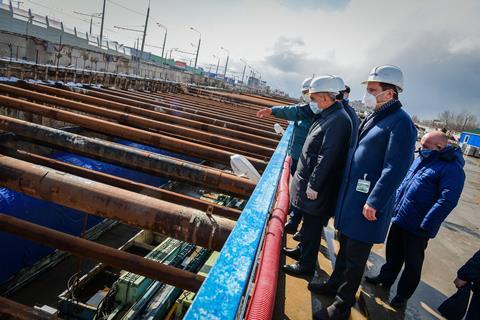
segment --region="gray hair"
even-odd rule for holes
[[[338,93],[330,92],[328,92],[329,97],[333,100],[331,101],[336,101],[336,96],[337,98]]]

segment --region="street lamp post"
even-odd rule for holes
[[[172,51],[176,51],[179,49],[177,48],[171,48],[170,50],[169,59],[173,58],[172,57]]]
[[[241,59],[240,59],[243,63],[244,61],[244,66],[242,76],[242,84],[244,84],[244,78],[247,65],[247,62],[245,60]]]
[[[192,27],[190,27],[190,30],[197,32],[199,35],[199,37],[197,49],[195,60],[194,69],[196,69],[197,65],[199,52],[200,48],[201,40],[201,33],[199,31]]]
[[[166,43],[167,35],[168,31],[167,27],[157,22],[157,26],[159,26],[159,27],[164,29],[165,31],[163,45],[162,50],[162,54],[161,56],[163,60],[164,58],[164,54]]]
[[[226,51],[227,53],[227,57],[225,65],[224,74],[224,79],[226,79],[227,69],[229,58],[229,54],[230,54],[229,50],[228,50],[222,46],[221,49],[222,50]]]
[[[217,61],[216,71],[215,73],[217,77],[218,74],[219,65],[220,61],[220,57],[215,55],[213,55],[213,57],[218,59]]]

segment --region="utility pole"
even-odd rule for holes
[[[224,79],[226,79],[227,69],[229,58],[229,50],[228,50],[222,46],[221,49],[227,52],[227,56],[225,65],[224,74]]]
[[[192,27],[190,27],[190,30],[192,30],[198,33],[199,35],[199,37],[197,49],[195,60],[194,69],[196,69],[197,65],[199,52],[201,41],[201,33],[199,31]]]
[[[140,56],[143,56],[144,49],[145,43],[146,34],[147,30],[149,17],[150,9],[150,0],[149,3],[147,10],[146,19],[144,27],[142,42],[141,48],[141,52]]]
[[[102,47],[103,41],[103,36],[104,24],[105,12],[106,4],[106,0],[104,0],[103,3],[102,18],[101,22],[100,37],[100,47]]]
[[[218,59],[217,62],[216,70],[215,75],[216,77],[218,74],[219,65],[220,61],[220,57],[215,55],[212,56],[217,59]]]
[[[242,76],[242,84],[244,84],[244,78],[247,65],[247,62],[245,60],[241,59],[240,59],[243,63],[244,61],[244,66]]]
[[[93,18],[100,18],[101,14],[102,13],[93,13],[89,14],[76,11],[74,11],[72,12],[78,15],[90,17],[90,20],[89,33],[91,36],[93,29]]]
[[[161,54],[162,59],[164,59],[164,55],[166,43],[167,35],[168,31],[167,27],[157,22],[157,26],[159,26],[159,27],[164,29],[165,31],[163,44],[162,51],[162,56]],[[166,57],[165,58],[166,60]]]

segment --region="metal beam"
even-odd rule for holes
[[[211,101],[205,98],[192,96],[182,93],[164,93],[140,91],[128,91],[117,89],[109,89],[120,94],[126,94],[130,97],[146,98],[157,99],[164,103],[168,103],[194,109],[200,111],[208,112],[216,116],[227,116],[231,119],[235,119],[241,123],[251,126],[253,125],[262,126],[267,130],[272,131],[273,124],[285,120],[272,118],[258,118],[253,110],[246,109],[242,106],[237,106],[215,101]]]
[[[235,220],[240,216],[241,211],[239,210],[223,206],[196,198],[152,186],[104,173],[92,170],[46,157],[33,153],[21,150],[10,149],[6,142],[0,153],[25,161],[37,164],[85,178],[134,192],[149,196],[162,200],[183,205],[207,212],[211,214],[220,216]]]
[[[68,90],[51,87],[43,85],[24,83],[22,87],[32,90],[47,93],[50,98],[54,95],[68,99],[75,100],[109,109],[137,115],[154,120],[178,125],[232,138],[257,144],[269,147],[276,147],[279,141],[275,139],[265,138],[261,136],[243,132],[218,125],[204,123],[200,121],[191,119],[183,118],[179,116],[167,114],[163,112],[146,109],[127,104],[90,96],[72,91]]]
[[[226,117],[212,117],[212,115],[208,113],[196,110],[192,108],[182,108],[174,107],[167,103],[162,103],[157,101],[152,103],[152,101],[146,102],[141,99],[116,95],[115,92],[107,91],[102,89],[96,90],[89,89],[84,91],[86,95],[103,99],[108,99],[108,100],[131,105],[150,110],[154,110],[177,116],[227,128],[265,137],[271,139],[278,140],[279,136],[270,130],[258,129],[242,123],[232,122],[230,118]]]
[[[123,138],[129,140],[172,151],[227,165],[230,165],[230,158],[234,153],[229,152],[171,137],[138,129],[96,118],[54,108],[45,106],[19,99],[0,95],[0,105],[10,108],[43,116],[49,118],[77,125],[98,132]],[[261,170],[266,167],[267,162],[249,157],[246,157],[256,168]]]
[[[128,91],[116,89],[111,89],[112,93],[124,97],[136,99],[142,101],[158,104],[172,108],[207,115],[219,119],[223,119],[266,131],[273,132],[273,124],[280,121],[276,121],[273,119],[262,119],[258,118],[252,114],[243,112],[240,107],[237,111],[228,107],[221,108],[208,105],[203,106],[197,102],[191,102],[185,101],[179,96],[170,94],[165,97],[152,96],[151,94],[144,92],[140,93],[137,91]],[[94,88],[94,90],[106,90],[102,89]]]
[[[60,320],[57,316],[52,315],[42,310],[35,309],[30,307],[0,296],[0,318],[3,319],[31,320],[33,319],[38,320]]]
[[[28,162],[5,156],[0,156],[0,185],[36,198],[48,201],[97,216],[118,220],[124,223],[163,234],[207,248],[220,251],[229,234],[234,227],[235,221],[218,216],[208,215],[201,211],[136,193],[72,175],[41,166],[33,166]]]
[[[248,152],[269,158],[274,153],[274,148],[269,148],[255,144],[214,134],[207,133],[203,131],[166,123],[159,122],[154,120],[127,113],[112,110],[66,99],[36,92],[4,84],[0,84],[0,91],[16,97],[32,99],[37,102],[42,102],[75,110],[91,114],[113,120],[119,123],[147,130],[153,129],[167,132],[176,136],[190,138],[210,143],[215,144],[217,148],[228,147],[238,149],[238,153]]]
[[[0,130],[9,131],[19,136],[33,140],[41,144],[48,144],[60,147],[62,149],[87,156],[91,156],[97,159],[155,175],[161,175],[173,179],[177,179],[221,191],[225,193],[238,195],[243,197],[249,196],[255,187],[255,184],[248,180],[222,171],[154,153],[141,150],[102,140],[87,137],[9,117],[0,115]]]
[[[162,102],[160,98],[149,98],[137,96],[132,97],[132,94],[129,94],[129,92],[123,92],[116,91],[108,93],[115,101],[119,101],[119,99],[128,99],[148,104],[155,107],[163,107],[192,113],[213,118],[217,120],[223,121],[230,122],[247,126],[253,129],[259,130],[270,135],[265,135],[267,136],[271,135],[275,136],[275,134],[272,127],[264,124],[253,123],[227,115],[223,115],[219,113],[213,113],[208,111],[196,109],[190,106],[183,106],[178,103]],[[94,90],[90,90],[86,93],[95,97],[98,92],[102,93],[109,92],[104,89],[91,88]]]
[[[191,272],[167,265],[129,253],[90,241],[19,219],[0,213],[0,230],[6,232],[64,251],[70,252],[74,255],[104,263],[108,265],[144,276],[177,287],[187,290],[197,292],[204,280],[204,277]]]

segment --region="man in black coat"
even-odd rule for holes
[[[475,320],[480,319],[480,249],[474,256],[465,263],[465,265],[460,268],[457,273],[457,277],[454,281],[455,287],[460,288],[470,283],[472,286],[473,295],[470,301],[469,308],[466,315],[465,320]]]
[[[341,103],[336,101],[336,95],[345,88],[340,88],[338,78],[330,75],[315,78],[311,84],[310,91],[311,103],[321,110],[315,117],[303,147],[296,171],[291,184],[291,204],[303,214],[303,236],[298,248],[284,248],[284,253],[299,261],[293,264],[283,266],[286,273],[298,276],[309,276],[313,275],[320,243],[322,230],[334,213],[334,208],[351,136],[352,125],[349,117]]]

